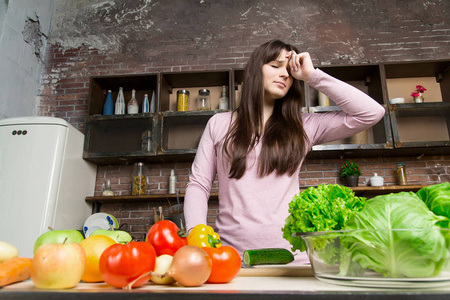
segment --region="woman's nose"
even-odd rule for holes
[[[281,71],[280,76],[283,77],[289,77],[290,75],[287,69],[285,68],[280,68]]]

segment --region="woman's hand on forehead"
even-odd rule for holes
[[[297,53],[293,50],[286,53],[286,57],[289,61],[290,73],[295,79],[300,80],[307,82],[314,71],[315,70],[309,53],[307,52]]]

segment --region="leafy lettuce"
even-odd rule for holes
[[[295,196],[289,205],[289,215],[285,221],[285,225],[282,229],[284,238],[290,242],[292,246],[292,251],[298,250],[302,251],[306,251],[306,245],[301,237],[292,237],[293,233],[342,230],[350,216],[353,212],[362,210],[365,204],[366,198],[360,197],[356,197],[354,193],[350,188],[336,184],[323,184],[316,187],[310,187]]]
[[[438,275],[445,263],[449,255],[448,250],[448,236],[441,233],[439,224],[448,224],[446,217],[435,215],[414,192],[402,192],[378,196],[368,200],[363,210],[351,216],[345,227],[346,230],[356,230],[351,235],[341,238],[341,254],[340,267],[341,275],[354,274],[355,262],[363,269],[370,269],[388,277],[426,277]],[[409,229],[395,231],[388,229]],[[421,229],[436,229],[434,230],[419,230]]]

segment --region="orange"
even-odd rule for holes
[[[84,272],[82,276],[81,280],[85,282],[100,282],[104,281],[101,275],[99,268],[99,260],[101,255],[105,249],[112,245],[117,243],[113,239],[107,236],[101,235],[95,235],[87,238],[83,240],[80,244],[83,248],[85,252],[86,256],[86,263]]]

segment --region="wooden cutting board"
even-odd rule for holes
[[[264,276],[271,277],[314,277],[313,271],[310,265],[303,265],[292,263],[291,264],[281,265],[261,265],[249,267],[242,267],[238,275],[239,276],[266,277]]]

